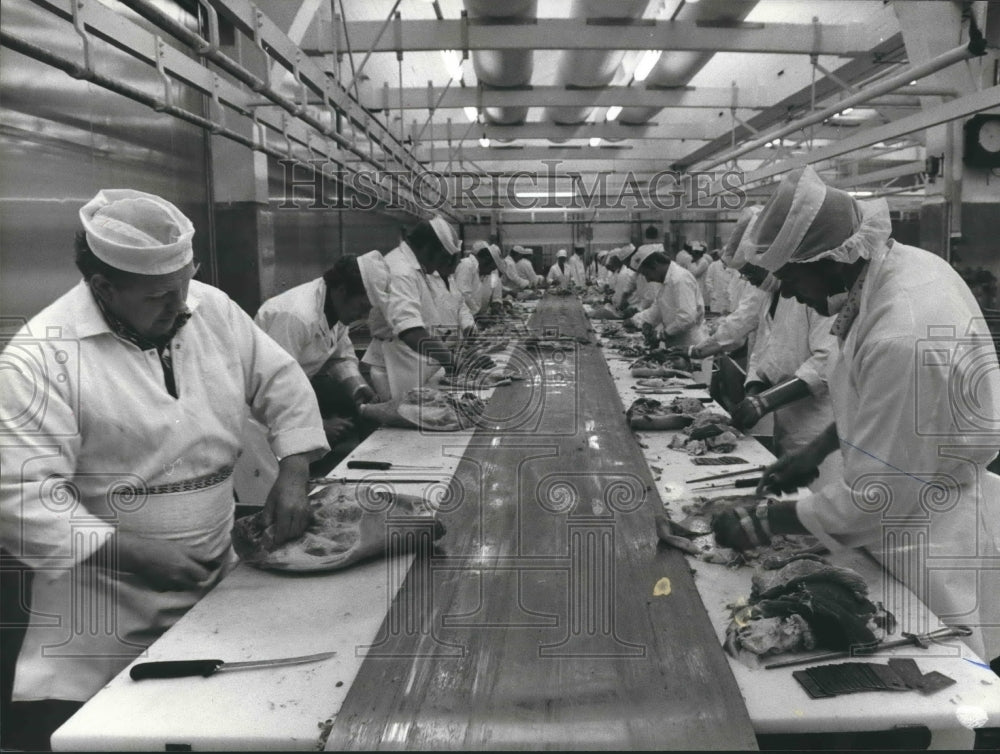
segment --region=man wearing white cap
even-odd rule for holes
[[[979,627],[967,643],[987,659],[1000,654],[1000,602],[1000,574],[995,565],[1000,554],[1000,478],[985,471],[1000,446],[1000,365],[977,303],[956,272],[941,257],[893,241],[886,200],[859,202],[845,192],[826,186],[810,167],[787,175],[763,210],[755,233],[756,261],[782,281],[782,291],[825,315],[837,315],[832,331],[837,340],[837,358],[828,378],[836,422],[807,448],[783,458],[764,473],[761,489],[794,489],[815,475],[821,459],[840,448],[845,466],[842,479],[799,501],[782,501],[745,514],[751,532],[769,526],[773,533],[808,531],[830,547],[867,547],[944,621]],[[737,514],[718,518],[714,530],[719,542],[744,549],[752,543]]]
[[[223,578],[236,561],[230,541],[234,510],[232,478],[246,410],[268,428],[272,451],[279,459],[279,475],[264,505],[276,543],[301,535],[310,520],[306,491],[309,461],[328,449],[314,395],[299,365],[220,290],[193,280],[192,224],[174,205],[155,195],[129,190],[103,190],[79,211],[84,231],[77,236],[76,261],[85,279],[29,321],[5,347],[3,362],[20,368],[4,369],[0,400],[4,440],[0,476],[2,548],[37,570],[31,588],[31,618],[17,664],[13,699],[43,703],[53,723],[94,694]]]
[[[502,299],[502,287],[497,273],[498,263],[502,263],[498,249],[494,250],[486,241],[479,240],[474,243],[472,255],[461,260],[454,274],[457,291],[461,294],[470,312],[475,316],[486,313],[494,302],[499,303]]]
[[[392,400],[400,399],[410,390],[421,386],[439,374],[441,366],[448,372],[454,367],[452,352],[440,338],[441,326],[446,320],[436,305],[440,292],[430,277],[449,262],[448,255],[459,254],[460,249],[455,232],[441,216],[437,215],[429,220],[421,220],[398,246],[384,256],[390,272],[387,319],[394,335],[393,339],[383,342],[383,352]]]
[[[505,253],[499,246],[494,245],[503,262],[498,271],[500,273],[503,287],[515,293],[525,290],[531,285],[530,281],[521,274],[517,267],[516,262],[510,252]]]
[[[612,308],[621,313],[628,305],[628,299],[636,287],[636,273],[627,263],[636,248],[631,244],[618,248],[609,261],[609,267],[614,274],[613,290],[611,301]]]
[[[531,259],[534,254],[531,249],[527,249],[522,246],[515,246],[513,252],[521,258],[517,260],[517,270],[521,277],[528,281],[532,288],[536,288],[541,284],[543,280],[542,276],[535,272],[535,268],[531,263]]]
[[[566,249],[558,249],[555,262],[550,267],[546,280],[548,284],[562,288],[569,288],[571,283],[567,267],[568,255]]]
[[[655,332],[667,347],[690,345],[701,341],[705,337],[704,320],[704,305],[699,286],[691,274],[672,261],[662,250],[662,246],[650,244],[639,248],[629,261],[630,268],[648,281],[662,284],[653,305],[639,312],[630,319],[631,324],[642,329]]]
[[[373,306],[356,255],[344,255],[319,278],[297,286],[264,302],[255,316],[255,323],[284,348],[299,364],[312,382],[317,395],[329,442],[333,445],[349,428],[358,407],[375,399],[376,393],[362,375],[349,332],[350,324],[368,316]]]

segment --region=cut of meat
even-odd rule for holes
[[[270,528],[262,511],[236,521],[232,533],[233,547],[242,560],[262,569],[305,572],[337,570],[385,551],[388,531],[394,518],[423,518],[437,539],[444,532],[443,526],[434,517],[433,512],[423,499],[414,496],[398,495],[368,486],[339,484],[329,486],[310,500],[312,520],[306,532],[298,539],[275,546]],[[359,496],[364,500],[367,495],[371,500],[363,506]]]

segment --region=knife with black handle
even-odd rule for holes
[[[226,662],[220,659],[207,659],[168,661],[155,661],[136,664],[129,670],[130,677],[134,680],[176,678],[198,676],[207,677],[219,671],[262,668],[293,665],[317,662],[335,656],[337,652],[326,652],[312,655],[265,660],[238,662]]]

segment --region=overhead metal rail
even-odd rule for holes
[[[380,203],[402,208],[414,214],[425,214],[414,198],[409,176],[417,177],[426,171],[403,146],[377,134],[387,130],[331,82],[323,80],[324,89],[317,91],[313,78],[327,77],[298,51],[299,65],[289,70],[299,85],[298,98],[289,99],[275,89],[268,72],[263,80],[220,51],[217,9],[232,0],[199,0],[207,18],[208,36],[206,40],[145,0],[122,0],[200,56],[218,65],[229,77],[215,72],[206,63],[194,59],[158,35],[99,2],[79,0],[31,0],[60,19],[72,23],[82,43],[82,55],[71,59],[45,48],[42,44],[2,29],[0,43],[75,77],[85,80],[279,160],[292,160],[304,170],[318,172],[333,182],[339,179],[334,167],[346,170],[349,179],[362,165],[395,174],[366,181],[364,190],[373,193]],[[101,73],[95,65],[94,39],[105,41],[151,67],[151,78],[162,83],[159,91],[152,92]],[[187,86],[209,98],[207,116],[192,112],[176,105],[175,87]],[[369,140],[367,153],[334,129],[337,112],[367,132]],[[323,123],[305,98],[321,94],[332,124]],[[269,73],[273,62],[286,63],[274,56],[269,42],[259,35],[257,41]],[[261,93],[280,110],[256,109],[247,103]],[[437,194],[435,204],[455,220],[456,216],[449,205]],[[421,190],[437,192],[436,182],[421,180]],[[285,37],[285,50],[295,46]],[[242,2],[239,8],[244,11],[252,4]],[[350,104],[346,111],[339,106],[345,100]],[[375,144],[382,154],[375,155]]]
[[[607,50],[613,34],[613,49],[798,54],[810,54],[852,57],[866,56],[881,40],[881,30],[868,24],[858,23],[835,25],[749,22],[715,23],[693,21],[638,19],[606,21],[598,19],[568,18],[529,19],[490,19],[465,17],[455,20],[409,19],[398,42],[380,38],[382,23],[377,21],[360,21],[347,24],[352,45],[377,52],[456,50]],[[337,47],[342,50],[347,40],[337,39]],[[310,50],[314,54],[328,54],[330,50]]]

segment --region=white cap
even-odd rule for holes
[[[490,244],[488,247],[489,252],[498,270],[503,268],[503,263],[499,247],[495,244]]]
[[[88,246],[100,260],[119,270],[146,275],[160,275],[177,272],[193,260],[192,239],[195,231],[192,223],[176,206],[159,196],[129,189],[103,189],[89,202],[80,209],[79,216],[85,230]]]
[[[598,251],[596,255],[596,259],[600,261],[604,260],[608,256],[609,252],[608,250],[601,250],[603,251]]]
[[[556,258],[567,258],[568,254],[566,249],[559,249],[556,255]]]
[[[652,254],[658,252],[663,253],[664,249],[662,243],[641,245],[629,261],[629,266],[633,271],[638,271],[643,262]]]
[[[454,255],[459,254],[461,250],[459,243],[457,239],[457,235],[451,225],[441,215],[434,215],[429,222],[435,233],[447,252]]]
[[[476,253],[483,249],[487,249],[489,245],[486,241],[482,240],[478,240],[473,243],[472,248],[472,253]]]

